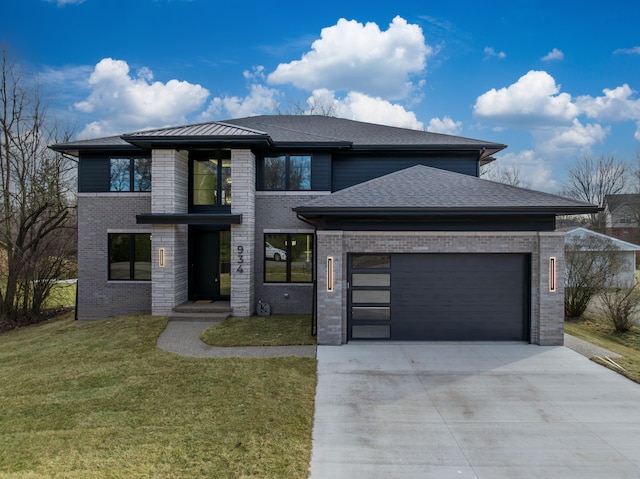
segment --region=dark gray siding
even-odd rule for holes
[[[374,218],[367,218],[355,214],[351,216],[325,217],[321,228],[325,230],[378,231],[554,231],[556,226],[556,218],[553,214],[537,215],[514,214],[508,215],[492,215],[488,213],[475,215],[467,214],[456,215],[450,214],[446,215],[418,216],[391,213],[387,215],[379,215]]]
[[[344,155],[334,156],[332,168],[332,191],[337,191],[382,176],[417,165],[422,165],[474,176],[479,176],[478,163],[479,152],[457,151],[459,152],[447,152],[427,153],[419,155],[408,153],[404,155],[393,154],[385,155]]]
[[[327,153],[322,153],[320,154],[314,154],[312,158],[312,190],[317,191],[331,191],[331,155]]]
[[[397,254],[392,256],[391,329],[391,339],[414,340],[511,340],[522,341],[528,339],[528,326],[529,256],[524,254]]]
[[[109,191],[109,157],[86,157],[81,154],[78,165],[78,192],[82,193],[87,192],[105,192]]]

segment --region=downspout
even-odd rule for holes
[[[305,219],[298,213],[296,213],[297,219],[313,227],[314,231],[313,247],[314,249],[314,257],[312,275],[313,273],[312,283],[313,287],[312,298],[312,309],[311,330],[311,334],[313,337],[317,336],[317,226],[309,221]]]

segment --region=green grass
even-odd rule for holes
[[[164,318],[136,315],[84,324],[75,322],[69,317],[0,334],[0,478],[305,478],[308,474],[315,385],[315,358],[233,359],[196,359],[180,357],[157,349],[156,340],[166,323]]]
[[[633,381],[640,383],[640,330],[637,326],[624,333],[617,333],[606,319],[599,315],[591,313],[587,313],[583,319],[568,321],[565,322],[565,330],[567,333],[596,345],[617,353],[624,357],[614,359],[614,361],[625,369],[625,373],[605,362],[596,361],[626,376]]]
[[[235,317],[227,319],[221,323],[213,325],[203,331],[201,335],[203,342],[213,346],[267,346],[290,345],[311,345],[316,344],[316,338],[311,335],[311,315],[273,315],[271,316],[254,316],[246,318]]]
[[[50,296],[46,300],[45,308],[54,308],[74,306],[75,305],[76,287],[76,282],[71,283],[59,282],[53,285]]]

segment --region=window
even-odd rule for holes
[[[313,234],[265,234],[265,255],[264,282],[269,283],[282,283],[286,282],[299,283],[307,283],[313,280],[312,270],[313,258]]]
[[[311,156],[307,155],[284,155],[275,157],[265,157],[263,160],[263,184],[265,190],[311,190]]]
[[[118,234],[108,234],[109,260],[109,280],[151,280],[151,235],[147,233],[143,234]]]
[[[231,206],[231,163],[229,150],[223,150],[200,154],[192,161],[191,168],[191,204],[192,210],[209,210],[213,207],[227,206]]]
[[[110,191],[115,192],[151,192],[151,158],[110,158]]]

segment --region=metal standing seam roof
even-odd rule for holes
[[[417,165],[333,193],[310,201],[293,210],[303,214],[336,214],[352,212],[372,213],[395,212],[533,212],[541,212],[563,214],[597,212],[599,207],[587,203],[559,196],[512,186],[462,174],[421,165]]]

